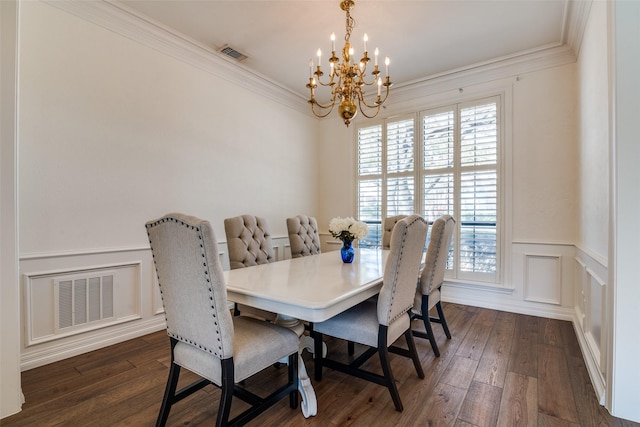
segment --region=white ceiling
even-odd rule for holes
[[[551,49],[567,44],[570,21],[570,3],[577,0],[431,0],[395,1],[356,0],[355,8],[351,12],[357,23],[351,38],[358,58],[362,55],[362,36],[366,32],[369,38],[368,48],[370,58],[376,46],[380,49],[381,65],[385,55],[391,58],[390,73],[392,82],[399,84],[413,83],[454,71]],[[345,14],[339,7],[339,0],[291,0],[279,1],[257,0],[112,0],[111,3],[199,45],[215,51],[226,45],[248,55],[241,65],[304,97],[308,97],[309,60],[314,57],[318,48],[322,49],[325,70],[328,66],[331,31],[336,33],[336,50],[340,51],[344,43]]]

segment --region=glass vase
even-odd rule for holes
[[[345,241],[344,240],[342,248],[340,250],[341,256],[344,263],[352,263],[355,253],[353,246],[352,248],[352,243],[350,240],[349,242]]]

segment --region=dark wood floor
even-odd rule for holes
[[[326,371],[322,381],[314,383],[318,399],[318,415],[305,420],[300,410],[290,410],[286,398],[252,422],[252,426],[526,426],[640,426],[637,424],[612,417],[598,404],[571,324],[567,322],[446,303],[445,312],[454,338],[447,341],[439,325],[434,325],[441,352],[441,358],[435,358],[426,340],[416,339],[426,377],[419,380],[409,360],[392,354],[392,366],[405,407],[402,413],[396,412],[386,388],[332,371]],[[1,421],[1,426],[154,426],[162,396],[169,365],[169,343],[163,331],[25,372],[21,383],[26,400],[22,412]],[[174,406],[167,425],[205,426],[213,424],[217,411],[218,389],[208,387]],[[261,391],[286,377],[286,368],[273,367],[247,380],[246,386]],[[347,359],[345,342],[327,341],[332,357]],[[364,366],[378,370],[378,358],[373,358]],[[237,399],[232,406],[232,414],[245,407]],[[305,351],[307,370],[312,371],[312,361]]]

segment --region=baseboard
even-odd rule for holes
[[[106,328],[102,331],[94,331],[89,334],[81,334],[68,339],[62,340],[58,343],[41,348],[34,351],[23,350],[20,361],[21,371],[25,371],[31,369],[102,348],[165,329],[166,323],[163,315],[159,315],[147,320],[138,321],[128,323],[111,328]]]
[[[521,301],[513,300],[511,295],[512,289],[500,289],[492,288],[482,289],[478,286],[471,290],[470,287],[463,287],[445,284],[442,293],[442,301],[497,310],[535,316],[571,321],[573,320],[573,312],[572,308],[558,305],[527,301]]]
[[[605,406],[606,390],[606,382],[599,368],[599,363],[594,357],[593,353],[590,349],[585,336],[581,329],[578,317],[578,313],[574,312],[574,317],[572,322],[574,329],[589,376],[600,405]]]

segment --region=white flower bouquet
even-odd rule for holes
[[[332,219],[329,223],[329,231],[333,237],[339,239],[344,243],[350,243],[354,240],[359,239],[363,239],[368,233],[368,227],[364,222],[358,221],[351,217],[345,218],[338,217]]]

